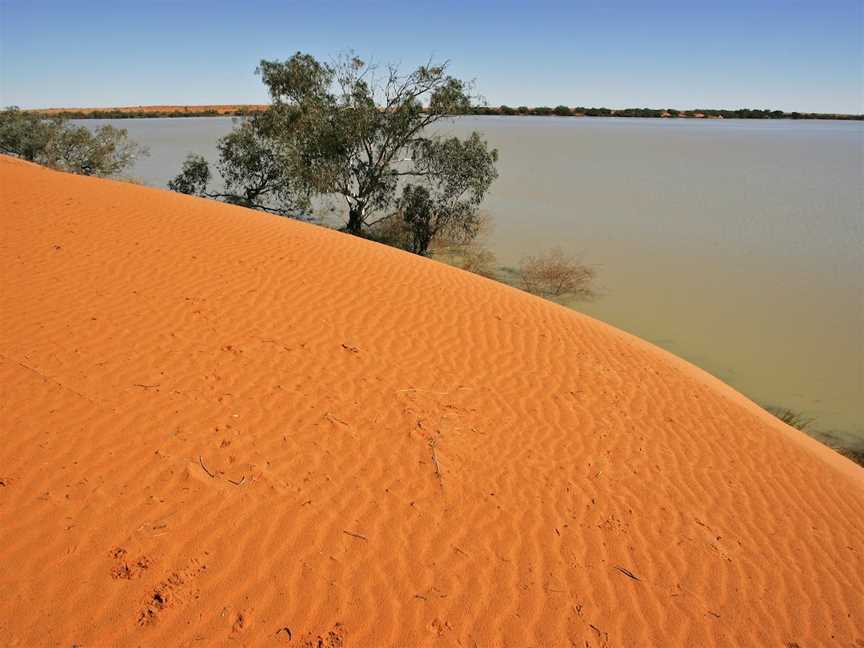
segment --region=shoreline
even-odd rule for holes
[[[772,120],[863,121],[864,114],[839,114],[740,109],[690,109],[686,110],[635,108],[618,109],[570,107],[518,107],[501,106],[497,107],[479,107],[473,111],[453,116],[524,116],[547,117],[600,117],[654,119],[685,119],[718,120],[729,119]],[[267,109],[269,104],[206,104],[202,105],[166,105],[89,108],[33,108],[26,111],[52,116],[61,115],[76,119],[114,119],[160,117],[248,116]]]

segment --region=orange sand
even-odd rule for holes
[[[468,273],[322,228],[141,186],[66,175],[2,157],[2,301],[0,305],[0,421],[0,643],[4,646],[519,646],[864,646],[864,470],[773,419],[732,389],[657,348],[587,317]]]

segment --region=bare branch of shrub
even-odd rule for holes
[[[460,262],[460,267],[465,270],[491,279],[498,279],[495,268],[496,262],[496,256],[492,252],[485,248],[477,245],[465,246],[461,251],[462,258]]]
[[[561,299],[566,297],[581,300],[587,300],[596,296],[592,284],[596,274],[595,269],[583,263],[578,259],[565,253],[561,248],[555,248],[539,256],[529,256],[522,260],[518,273],[523,289],[534,294],[547,298]]]

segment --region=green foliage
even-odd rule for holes
[[[268,88],[272,99],[275,103],[290,103],[301,104],[305,102],[320,101],[325,102],[328,98],[328,89],[333,81],[336,70],[329,66],[318,61],[311,55],[298,52],[285,62],[262,60],[256,71],[261,76],[264,83]],[[352,59],[350,67],[355,67],[354,63],[358,59]]]
[[[92,131],[82,126],[69,125],[64,119],[57,117],[48,118],[35,113],[22,111],[12,106],[0,112],[0,152],[63,170],[84,175],[110,176],[115,175],[131,166],[136,158],[147,154],[147,149],[128,139],[127,131],[107,125]]]
[[[427,254],[430,244],[437,235],[446,229],[450,238],[459,238],[467,242],[476,236],[480,222],[478,209],[486,192],[497,177],[495,166],[498,157],[496,150],[490,150],[475,131],[465,141],[454,138],[421,140],[414,149],[416,177],[403,188],[399,204],[399,212],[412,233],[411,251],[423,255]]]
[[[132,165],[137,157],[145,153],[144,148],[128,139],[126,130],[107,125],[100,127],[93,132],[82,126],[71,126],[67,125],[56,133],[55,137],[51,138],[45,150],[45,160],[47,165],[75,173],[86,175],[111,176],[119,173]]]
[[[180,173],[168,183],[169,190],[185,194],[203,196],[207,195],[207,187],[211,177],[211,173],[208,162],[201,155],[189,154],[184,162]]]
[[[683,111],[676,109],[629,108],[621,109],[589,108],[581,106],[572,109],[571,114],[575,115],[652,118],[665,117],[671,118],[688,117],[760,119],[864,120],[864,115],[857,114],[809,113],[796,111],[788,112],[776,110],[730,109],[698,109]],[[181,110],[158,112],[143,110],[127,110],[111,109],[66,111],[61,115],[67,119],[120,119],[170,117],[247,116],[261,111],[256,107],[245,107],[241,106],[232,111],[221,113],[213,109],[197,109],[188,107]],[[522,106],[515,109],[508,106],[493,107],[472,105],[462,114],[481,115],[539,115],[543,116],[556,115],[556,112],[545,107],[533,108]]]
[[[426,64],[403,76],[392,65],[383,72],[350,55],[328,64],[300,52],[284,61],[261,61],[257,70],[270,93],[272,104],[267,111],[243,121],[231,134],[221,140],[219,170],[225,185],[223,192],[208,192],[209,170],[199,158],[190,158],[171,186],[180,191],[215,197],[238,204],[292,215],[313,196],[339,196],[348,208],[347,232],[364,235],[374,222],[407,214],[411,224],[420,228],[415,251],[422,253],[428,248],[427,236],[456,221],[463,222],[466,230],[495,174],[496,153],[475,133],[465,140],[446,139],[431,128],[437,121],[472,110],[472,99],[464,82],[447,75],[447,64]]]
[[[62,122],[57,119],[48,119],[32,113],[22,111],[16,107],[10,107],[0,112],[0,152],[18,157],[35,163],[45,151],[49,142],[62,128]]]
[[[848,120],[864,120],[864,115],[856,115],[785,112],[777,110],[764,110],[742,109],[733,110],[699,109],[683,111],[671,108],[664,109],[636,108],[615,109],[578,106],[572,109],[560,104],[553,109],[545,106],[533,107],[521,106],[515,109],[515,114],[522,115],[549,116],[586,116],[656,118],[662,117],[675,118],[681,117],[694,118],[780,119],[825,119]],[[475,106],[466,114],[483,115],[514,115],[514,108],[503,105],[499,107]]]
[[[407,185],[403,190],[400,202],[403,218],[411,235],[410,251],[419,254],[425,254],[434,234],[436,222],[436,210],[430,191],[424,186]]]
[[[586,116],[610,116],[614,113],[610,109],[603,107],[599,108],[590,108],[585,111]]]
[[[169,189],[183,193],[217,199],[233,204],[286,216],[300,217],[309,208],[309,189],[298,182],[293,159],[280,140],[283,129],[291,129],[290,123],[277,111],[267,111],[245,119],[230,133],[219,140],[217,148],[219,155],[217,170],[223,185],[221,191],[208,189],[212,175],[208,161],[199,155],[189,155],[185,161],[180,173],[168,183]]]

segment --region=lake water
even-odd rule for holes
[[[814,428],[831,433],[845,445],[864,446],[864,157],[864,123],[831,121],[659,120],[610,118],[464,117],[447,127],[461,135],[477,129],[500,151],[499,177],[484,205],[496,222],[488,243],[502,265],[516,265],[521,257],[560,246],[598,267],[603,297],[578,309],[653,342],[706,369],[761,404],[789,407],[815,419]],[[130,174],[154,186],[165,186],[190,151],[214,160],[216,139],[232,128],[231,118],[123,119],[109,123],[128,129],[131,137],[151,147],[151,157],[140,160]]]

